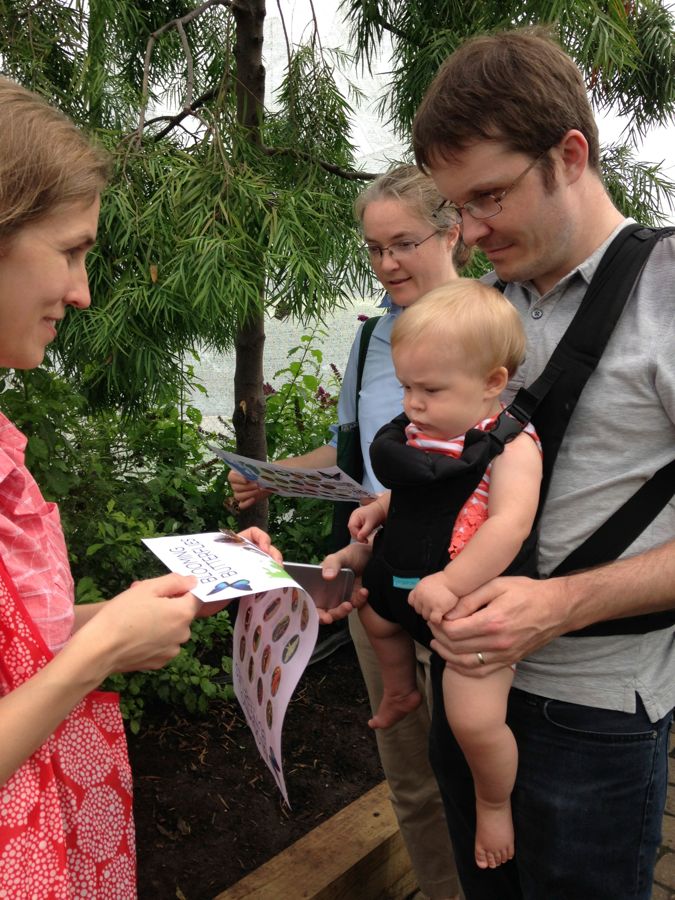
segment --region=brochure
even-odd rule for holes
[[[173,572],[196,575],[200,582],[192,592],[205,603],[239,600],[233,639],[233,680],[234,690],[261,754],[272,774],[286,803],[290,806],[282,768],[282,727],[289,701],[314,649],[318,632],[318,615],[312,598],[281,566],[251,542],[230,531],[225,531],[144,539],[144,544]]]
[[[357,482],[336,466],[315,469],[286,467],[278,464],[252,459],[225,451],[210,444],[208,448],[249,481],[258,481],[260,486],[282,496],[295,497],[307,497],[336,501],[359,501],[373,498],[375,495],[367,491]]]

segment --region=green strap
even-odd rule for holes
[[[357,367],[357,374],[355,404],[355,421],[358,421],[358,407],[363,373],[369,345],[372,334],[378,322],[384,316],[374,316],[367,319],[364,324],[361,334]]]

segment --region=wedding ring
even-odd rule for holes
[[[476,652],[476,655],[480,664],[481,665],[485,665],[486,661],[482,653],[480,652]]]

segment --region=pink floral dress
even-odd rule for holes
[[[0,788],[0,900],[71,900],[88,897],[98,900],[134,900],[136,893],[134,831],[132,813],[132,781],[117,694],[94,691],[83,699],[42,746]],[[51,646],[60,647],[72,628],[72,582],[56,507],[46,503],[23,463],[24,437],[0,415],[0,697],[5,696],[31,678],[54,657]],[[30,612],[15,578],[8,571],[10,560],[25,575],[21,581],[32,604]],[[51,589],[47,583],[52,571]]]

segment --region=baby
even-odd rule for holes
[[[430,292],[396,320],[391,337],[393,363],[403,389],[405,414],[380,430],[372,444],[371,457],[376,475],[391,491],[353,513],[348,524],[353,538],[364,542],[384,521],[363,579],[370,601],[359,612],[380,663],[384,690],[381,704],[369,724],[372,728],[388,728],[420,704],[412,637],[428,645],[431,635],[426,623],[437,624],[450,617],[458,599],[500,574],[534,547],[531,536],[538,503],[542,469],[540,443],[530,425],[505,445],[488,436],[503,410],[500,395],[524,358],[526,340],[517,312],[497,290],[475,280],[459,279]],[[445,668],[442,680],[447,719],[473,773],[476,801],[475,859],[479,868],[494,867],[512,858],[515,849],[510,799],[517,768],[517,746],[506,720],[506,706],[513,675],[511,667],[482,671],[483,658],[476,653],[476,678]],[[500,424],[517,424],[504,412]]]

